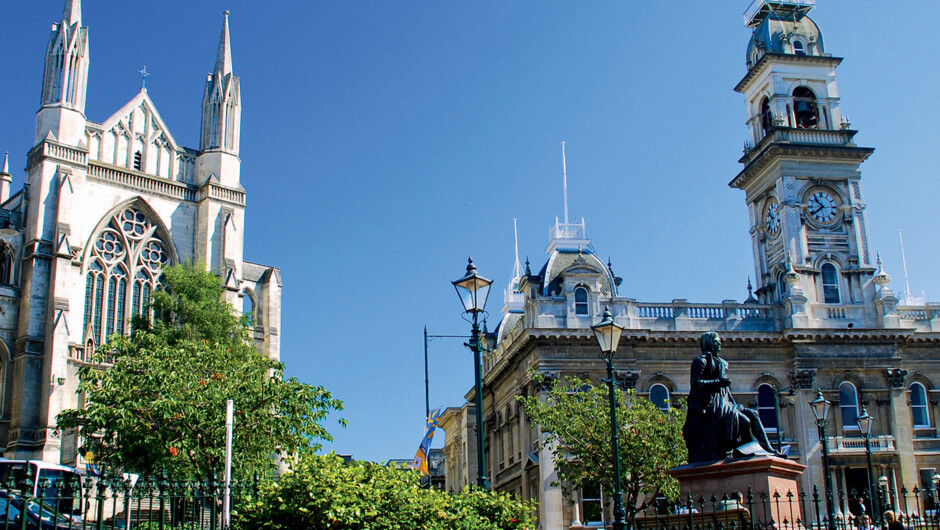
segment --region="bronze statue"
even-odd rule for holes
[[[700,338],[702,354],[693,361],[691,369],[691,388],[688,400],[688,412],[683,432],[689,455],[689,463],[695,463],[719,460],[732,456],[746,456],[760,454],[782,456],[771,446],[761,422],[757,411],[743,407],[735,402],[730,390],[731,382],[727,374],[728,362],[719,356],[722,341],[716,332],[706,332]]]

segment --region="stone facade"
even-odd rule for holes
[[[0,173],[0,382],[0,438],[7,458],[30,458],[83,466],[74,433],[57,431],[55,421],[60,410],[78,406],[77,371],[111,332],[129,332],[130,317],[144,307],[151,291],[158,288],[163,266],[185,262],[201,263],[224,279],[227,299],[240,310],[251,311],[256,345],[263,354],[278,359],[281,285],[279,269],[245,261],[242,257],[246,192],[240,183],[239,137],[240,105],[239,78],[233,75],[227,13],[224,19],[215,68],[208,77],[203,105],[201,144],[198,150],[177,145],[145,88],[100,124],[87,119],[84,112],[89,60],[88,28],[82,25],[80,0],[67,0],[60,21],[53,25],[43,72],[42,105],[37,114],[34,145],[26,157],[26,186],[12,194],[8,160]]]
[[[690,362],[700,353],[698,341],[702,331],[720,332],[737,402],[758,409],[772,440],[790,446],[790,458],[808,466],[800,480],[803,491],[824,490],[819,437],[810,405],[818,387],[833,404],[828,429],[835,483],[838,490],[864,492],[867,473],[865,450],[856,419],[864,408],[874,417],[872,442],[876,478],[886,476],[892,490],[923,488],[940,465],[940,398],[940,304],[902,305],[887,285],[890,280],[868,244],[860,165],[874,150],[853,144],[854,131],[840,112],[835,70],[841,60],[826,53],[820,30],[808,16],[811,2],[773,2],[776,10],[766,9],[768,2],[755,2],[747,23],[754,33],[747,54],[748,71],[735,89],[745,95],[752,138],[741,161],[744,167],[729,185],[744,190],[754,251],[756,287],[743,302],[691,303],[681,298],[663,303],[640,302],[619,291],[621,280],[594,253],[582,222],[558,223],[552,228],[547,261],[539,271],[516,274],[505,293],[502,322],[488,340],[495,348],[484,357],[483,405],[488,474],[495,489],[538,500],[540,528],[556,529],[601,524],[583,517],[586,499],[565,499],[552,482],[557,479],[549,451],[538,448],[542,435],[517,404],[516,397],[545,391],[531,380],[532,371],[555,377],[574,375],[601,383],[606,369],[590,327],[609,306],[617,323],[625,328],[615,359],[619,382],[665,406],[689,393]],[[476,461],[468,451],[474,447],[472,412],[476,396],[471,388],[464,407],[447,409],[439,423],[446,432],[447,486],[451,490],[476,481]]]

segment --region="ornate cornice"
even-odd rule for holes
[[[775,53],[765,53],[748,71],[742,79],[737,84],[734,89],[737,92],[742,92],[747,85],[764,71],[773,62],[795,64],[810,64],[825,65],[835,68],[841,63],[843,59],[839,57],[810,55],[802,55]]]

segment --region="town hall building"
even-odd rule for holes
[[[734,89],[745,97],[749,135],[740,171],[729,184],[742,192],[750,223],[739,231],[752,241],[755,283],[745,300],[647,302],[633,299],[610,267],[593,250],[583,222],[554,222],[544,263],[519,265],[505,293],[501,324],[487,339],[492,349],[483,358],[483,393],[479,398],[470,388],[464,405],[447,409],[438,422],[445,431],[446,488],[455,490],[476,480],[474,405],[482,398],[487,473],[493,488],[538,501],[539,528],[562,529],[596,526],[611,522],[609,504],[595,487],[565,499],[557,479],[551,451],[542,446],[543,434],[526,416],[516,398],[546,392],[531,376],[536,371],[549,381],[571,375],[601,383],[607,372],[591,327],[608,307],[624,330],[614,362],[621,388],[632,388],[664,410],[690,392],[690,362],[700,353],[699,338],[704,331],[718,331],[723,341],[722,356],[728,359],[736,402],[757,410],[773,441],[789,447],[789,457],[808,466],[800,481],[804,492],[824,491],[820,439],[810,405],[818,389],[834,404],[828,427],[831,467],[837,492],[865,494],[868,477],[865,448],[858,420],[864,409],[875,419],[871,430],[875,480],[885,477],[895,507],[900,489],[929,486],[940,465],[940,304],[903,305],[887,285],[890,279],[870,245],[860,166],[875,150],[854,143],[856,132],[842,113],[835,72],[842,59],[832,55],[820,29],[809,16],[814,0],[755,0],[745,17],[752,35],[746,51],[746,72]],[[844,509],[858,512],[858,504],[848,503]]]
[[[66,0],[61,17],[52,27],[42,73],[41,105],[36,115],[34,146],[25,156],[25,186],[13,193],[9,156],[0,172],[0,442],[6,458],[32,458],[82,467],[76,434],[56,429],[56,417],[63,409],[79,407],[77,368],[92,360],[92,352],[114,333],[129,333],[130,317],[146,309],[151,292],[160,287],[162,268],[186,262],[202,265],[222,278],[229,303],[251,314],[255,344],[262,353],[276,360],[280,355],[279,339],[281,286],[279,269],[246,261],[243,256],[246,192],[241,183],[239,150],[241,105],[239,78],[234,74],[227,11],[224,16],[214,68],[207,78],[202,103],[200,145],[196,148],[178,145],[144,87],[105,120],[96,123],[84,115],[90,56],[89,28],[82,25],[81,0]]]

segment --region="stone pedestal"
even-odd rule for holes
[[[705,512],[714,511],[711,501],[712,495],[720,501],[725,494],[733,501],[735,491],[743,493],[743,507],[748,508],[748,487],[753,495],[753,519],[768,524],[772,518],[778,529],[791,527],[796,520],[805,521],[800,508],[798,478],[807,467],[797,462],[770,456],[753,456],[713,462],[682,465],[669,471],[680,483],[681,492],[680,504],[685,504],[690,494],[697,510],[701,510],[700,497],[706,498]],[[807,513],[811,521],[814,515]]]

